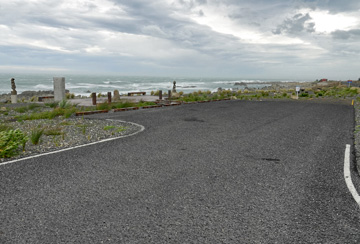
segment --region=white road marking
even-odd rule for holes
[[[344,161],[344,175],[345,181],[349,190],[352,195],[354,199],[360,207],[360,197],[351,179],[350,166],[350,146],[348,143],[346,146]]]
[[[138,131],[131,134],[117,137],[112,138],[104,139],[100,141],[93,142],[86,144],[76,146],[62,149],[55,151],[50,152],[36,155],[22,158],[10,161],[4,162],[5,163],[0,163],[0,167],[1,166],[14,163],[25,160],[39,157],[47,155],[53,154],[70,150],[74,149],[88,146],[100,143],[114,140],[118,139],[132,136],[137,134],[145,130],[145,127],[141,125],[131,122],[122,121],[118,120],[115,120],[107,119],[113,121],[124,122],[132,124],[140,127],[141,129]]]

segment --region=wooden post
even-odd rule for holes
[[[96,105],[96,93],[93,93],[91,94],[92,98],[92,104],[95,105]]]
[[[111,104],[111,100],[112,100],[111,96],[111,92],[106,93],[108,94],[108,104]]]
[[[159,93],[159,100],[162,100],[162,90],[160,90]]]

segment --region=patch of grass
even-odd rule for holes
[[[23,107],[19,107],[12,109],[15,111],[19,113],[24,113],[28,111],[29,110],[27,106]]]
[[[31,131],[30,139],[31,141],[34,145],[38,145],[38,144],[40,141],[40,139],[44,132],[44,129],[42,128],[36,128]]]
[[[114,126],[105,126],[104,129],[105,130],[107,131],[110,130],[112,131],[112,135],[116,134],[114,133],[119,133],[126,130],[127,127],[123,126],[118,127]]]
[[[121,102],[120,102],[112,104],[112,108],[119,108],[134,107],[135,105],[135,104],[129,101],[123,101]]]
[[[105,131],[110,130],[116,128],[115,126],[105,126],[104,129]]]
[[[146,106],[156,105],[157,104],[153,102],[139,101],[136,105],[137,107],[141,107]]]
[[[28,108],[29,110],[33,110],[37,108],[41,107],[41,105],[34,103],[30,104],[29,103]]]
[[[72,117],[70,116],[72,115],[76,112],[76,108],[75,107],[71,107],[73,108],[65,109],[63,116],[66,118]]]
[[[56,108],[59,104],[59,102],[53,102],[49,103],[45,103],[45,106],[47,106],[51,108]]]
[[[49,128],[44,130],[43,134],[48,136],[53,135],[61,135],[63,134],[62,129],[61,127],[57,127],[53,128]]]
[[[14,129],[13,127],[6,124],[0,124],[0,132],[3,131],[8,131]]]
[[[64,121],[66,120],[63,121],[58,124],[60,125],[67,126],[72,125],[74,124],[68,121]]]
[[[71,114],[75,113],[76,109],[73,107],[67,109],[63,109],[59,107],[60,108],[56,108],[52,111],[36,112],[31,114],[15,116],[15,119],[19,120],[17,121],[29,120],[48,119],[52,119],[58,116],[62,116],[63,115],[67,118],[71,116]]]
[[[100,103],[96,105],[96,109],[99,110],[109,110],[111,109],[111,105],[110,105],[106,102],[104,103]]]
[[[67,109],[71,107],[72,107],[71,103],[65,99],[63,100],[59,103],[59,108],[63,109]]]
[[[123,126],[119,127],[116,129],[117,134],[118,133],[126,130],[127,127]]]
[[[76,125],[76,126],[81,129],[83,135],[87,134],[86,133],[86,130],[88,126],[88,125],[83,124],[80,124]]]

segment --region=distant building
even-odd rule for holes
[[[327,82],[329,80],[327,79],[320,79],[320,82]]]

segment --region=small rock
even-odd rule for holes
[[[0,111],[6,112],[4,111],[7,111],[6,107],[2,107],[1,106]]]

